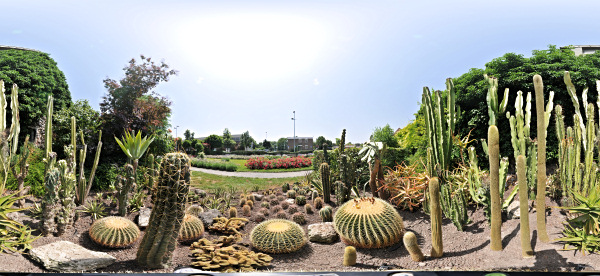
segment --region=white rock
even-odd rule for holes
[[[252,195],[256,200],[257,201],[262,201],[262,200],[264,197],[264,195],[257,193],[252,193]]]
[[[145,207],[140,209],[138,217],[138,226],[142,228],[146,227],[149,225],[149,221],[151,213],[151,209]]]
[[[286,201],[290,204],[295,204],[295,199],[289,198],[284,201]]]
[[[68,241],[60,241],[34,248],[30,252],[31,258],[40,263],[48,270],[62,272],[73,272],[92,271],[109,266],[115,262],[116,258],[106,253],[89,250],[83,247]]]
[[[510,219],[519,219],[520,217],[520,202],[517,200],[513,200],[513,201],[507,208],[507,218]]]
[[[320,223],[312,224],[308,226],[308,233],[309,241],[314,242],[330,244],[331,243],[335,243],[338,239],[338,235],[335,230],[332,222],[326,222]]]

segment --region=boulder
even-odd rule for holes
[[[202,221],[205,227],[212,225],[213,222],[215,218],[219,217],[223,217],[223,215],[219,210],[215,209],[209,209],[199,214],[198,216]]]
[[[257,201],[262,201],[264,197],[264,195],[257,193],[252,193],[252,195],[256,200]]]
[[[83,247],[68,241],[59,241],[56,242],[37,247],[30,250],[30,255],[32,259],[42,264],[48,270],[60,272],[73,272],[92,271],[109,266],[115,262],[116,258],[106,253],[89,250]]]
[[[507,218],[510,219],[519,219],[520,217],[520,202],[517,200],[513,200],[509,206],[507,208]]]
[[[308,233],[309,241],[313,242],[324,243],[328,244],[335,243],[339,237],[335,230],[332,222],[326,222],[320,223],[312,224],[308,226]]]
[[[140,209],[137,221],[138,225],[140,228],[144,228],[148,226],[151,213],[151,209],[146,207],[144,207]]]

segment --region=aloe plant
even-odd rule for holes
[[[115,137],[117,143],[128,158],[134,169],[136,173],[138,165],[138,161],[143,155],[155,138],[152,136],[141,137],[141,133],[139,130],[135,136],[127,130],[125,136],[121,138],[121,140]]]

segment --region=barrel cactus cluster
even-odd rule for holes
[[[349,201],[339,207],[334,216],[333,221],[335,229],[346,244],[359,248],[380,248],[390,246],[402,240],[404,229],[402,218],[393,206],[387,202],[378,198],[361,198]]]

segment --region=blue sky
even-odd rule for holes
[[[348,129],[346,141],[365,142],[375,127],[389,125],[394,129],[406,126],[418,109],[423,86],[443,90],[445,78],[459,76],[472,68],[483,68],[486,62],[509,52],[530,56],[532,50],[546,49],[549,44],[558,46],[600,44],[600,22],[594,12],[600,10],[600,1],[360,1],[347,0],[290,1],[27,1],[0,1],[3,11],[0,32],[0,44],[37,49],[50,54],[66,76],[73,99],[87,99],[97,111],[105,89],[101,81],[107,77],[121,80],[124,67],[130,59],[142,54],[163,61],[180,72],[155,90],[173,101],[171,123],[181,137],[186,128],[195,132],[196,137],[222,133],[227,126],[234,135],[248,130],[257,141],[293,136],[292,112],[296,111],[296,136],[322,136],[333,141],[344,128]]]

